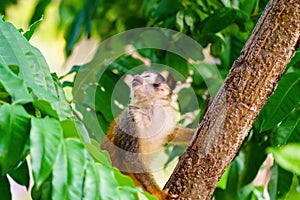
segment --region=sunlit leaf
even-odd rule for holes
[[[12,101],[17,101],[23,103],[31,102],[32,98],[27,89],[26,85],[23,80],[11,71],[8,66],[4,65],[5,64],[1,62],[1,58],[0,60],[0,81],[3,86],[8,93],[9,93],[12,98]],[[0,43],[2,39],[0,34],[0,36]],[[0,55],[1,53],[1,46],[0,48]],[[1,35],[1,30],[0,33]]]
[[[71,138],[69,139],[65,139],[59,153],[57,161],[55,163],[53,171],[53,178],[52,185],[53,189],[52,197],[55,199],[73,199],[71,200],[81,199],[82,196],[84,196],[84,176],[88,161],[88,155],[82,143],[77,139]]]
[[[181,32],[183,32],[184,28],[184,12],[185,11],[181,10],[177,12],[176,19],[176,24]]]
[[[48,101],[51,105],[52,109],[56,110],[60,119],[65,119],[72,116],[72,114],[70,106],[64,97],[62,90],[57,84],[59,83],[53,80],[48,65],[39,50],[29,44],[25,37],[22,36],[19,32],[12,24],[5,22],[0,18],[0,41],[1,45],[0,50],[0,73],[0,79],[5,88],[13,97],[15,96],[16,100],[22,100],[26,103],[33,99],[27,95],[29,89],[35,99]],[[18,76],[7,70],[9,66],[18,66],[19,70]]]
[[[298,143],[294,144],[289,144],[283,147],[279,148],[269,148],[266,150],[270,153],[272,153],[275,160],[282,168],[296,174],[300,175],[300,154],[296,152],[300,152],[300,144]]]
[[[101,198],[104,199],[119,199],[119,191],[117,182],[115,178],[114,172],[113,172],[112,168],[104,165],[98,164],[96,164],[97,169],[98,169],[100,180],[100,190]]]
[[[106,166],[111,167],[111,161],[109,155],[107,151],[104,151],[100,149],[100,145],[96,140],[92,139],[91,138],[91,143],[85,143],[85,147],[88,151],[95,161],[96,162],[100,163]]]
[[[58,155],[58,151],[61,145],[62,139],[62,130],[60,125],[58,121],[54,119],[48,118],[37,118],[31,117],[31,123],[32,127],[30,133],[30,141],[31,163],[33,176],[37,189],[43,183],[50,174],[53,168],[54,163]]]
[[[99,176],[98,172],[97,167],[94,163],[88,162],[86,167],[85,174],[84,185],[83,194],[83,198],[81,199],[88,200],[95,200],[102,199],[100,195],[100,191],[99,186],[100,182],[99,181]]]

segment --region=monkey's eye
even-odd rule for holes
[[[155,83],[154,82],[153,87],[155,87],[155,88],[159,86],[161,84]]]

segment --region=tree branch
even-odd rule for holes
[[[234,63],[230,72],[225,81],[198,127],[192,140],[181,158],[172,175],[164,187],[172,194],[178,194],[180,199],[210,199],[219,180],[227,167],[235,156],[264,104],[275,89],[280,78],[286,66],[294,54],[298,47],[300,39],[300,4],[299,0],[270,0],[265,10],[244,47],[239,58]]]

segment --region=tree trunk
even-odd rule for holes
[[[300,42],[300,0],[270,0],[264,12],[259,20],[250,37],[242,50],[241,55],[234,63],[230,72],[223,85],[214,99],[203,119],[199,125],[192,140],[185,151],[170,178],[166,184],[164,189],[168,189],[169,193],[179,195],[179,199],[210,199],[217,184],[222,175],[236,154],[252,126],[261,109],[276,87],[279,80],[285,68],[297,49]]]

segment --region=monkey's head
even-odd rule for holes
[[[131,87],[131,102],[134,102],[143,101],[146,99],[160,99],[169,100],[172,91],[167,84],[165,79],[160,73],[153,71],[146,71],[139,75],[134,76]]]

